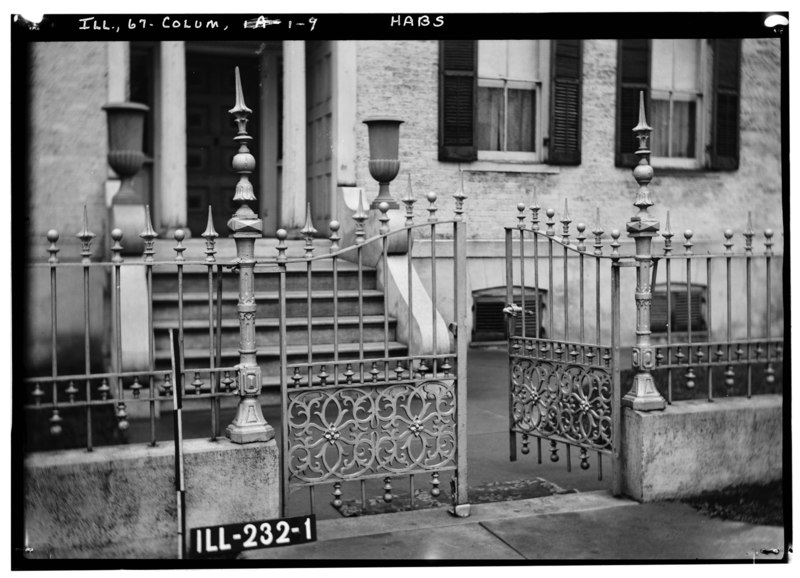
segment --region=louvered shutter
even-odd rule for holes
[[[714,39],[713,44],[714,61],[712,131],[710,154],[711,168],[722,170],[737,170],[739,163],[739,121],[741,44],[739,39]]]
[[[619,41],[619,53],[617,77],[618,86],[617,101],[617,116],[615,162],[616,166],[634,167],[639,161],[634,153],[638,147],[638,143],[634,136],[633,129],[638,123],[639,105],[639,92],[644,91],[646,113],[649,117],[650,50],[650,40],[644,39],[627,39]]]
[[[556,165],[579,165],[581,160],[581,92],[582,56],[582,44],[581,40],[552,40],[550,132],[548,163]]]
[[[477,159],[477,141],[475,116],[477,107],[477,42],[473,40],[449,40],[440,42],[439,103],[439,161],[471,162]]]

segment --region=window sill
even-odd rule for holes
[[[479,161],[481,160],[462,165],[464,172],[502,172],[523,173],[546,174],[560,174],[560,166],[541,164],[504,162],[496,161]]]
[[[654,178],[665,177],[696,178],[718,178],[720,173],[717,171],[704,167],[689,169],[680,168],[654,167]]]

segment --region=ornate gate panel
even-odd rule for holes
[[[363,512],[389,502],[403,509],[427,500],[445,499],[446,492],[440,486],[446,472],[451,473],[450,498],[453,514],[468,516],[466,473],[466,351],[465,332],[466,238],[462,195],[457,193],[455,217],[450,220],[436,218],[436,195],[428,194],[430,218],[420,224],[414,224],[413,198],[408,194],[405,216],[389,215],[389,203],[381,202],[378,207],[380,226],[375,235],[367,239],[367,216],[359,199],[352,245],[340,249],[339,222],[331,222],[330,252],[314,256],[314,231],[309,212],[303,234],[306,240],[304,257],[287,258],[284,230],[277,231],[277,252],[282,406],[283,508],[307,508],[291,498],[299,490],[308,490],[307,509],[315,512],[319,486],[326,486],[333,507]],[[452,243],[452,279],[436,280],[441,275],[443,258],[436,259],[436,243],[430,242],[431,255],[411,261],[414,232],[423,228],[433,241],[440,237]],[[299,354],[293,349],[288,304],[299,278],[305,286],[306,347]],[[332,351],[314,350],[314,315],[329,315],[334,330]],[[415,342],[413,327],[425,321],[433,325],[432,343],[424,350]],[[323,271],[330,275],[330,294],[314,291],[312,279]],[[422,260],[430,274],[427,294],[422,296],[416,270]],[[407,309],[407,319],[390,319],[391,300],[402,302]],[[439,315],[446,315],[441,303],[452,302],[452,320],[448,331]],[[366,280],[374,274],[378,293]],[[365,337],[370,322],[372,338]]]
[[[612,231],[611,254],[603,254],[603,231],[597,224],[592,232],[594,239],[593,252],[587,252],[586,224],[578,222],[576,241],[570,239],[570,219],[566,202],[561,220],[561,236],[555,234],[555,210],[547,209],[546,230],[540,230],[539,207],[534,199],[530,223],[526,224],[525,206],[520,203],[517,227],[506,227],[506,273],[510,387],[509,391],[510,459],[516,461],[518,439],[523,454],[529,454],[531,438],[536,438],[538,462],[542,461],[542,440],[546,441],[550,461],[563,460],[570,471],[575,449],[582,469],[590,469],[592,455],[596,455],[598,478],[603,476],[603,456],[611,456],[614,469],[617,450],[620,394],[619,357],[619,231]],[[525,298],[532,290],[535,296],[533,304]],[[514,294],[522,294],[522,300],[513,301]]]

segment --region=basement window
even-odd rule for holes
[[[507,325],[507,318],[503,311],[507,304],[506,286],[500,286],[491,288],[473,291],[473,324],[472,343],[503,341],[508,340]],[[524,318],[526,336],[536,336],[536,322],[541,323],[543,304],[547,294],[546,290],[538,290],[532,287],[524,287],[526,315],[518,314],[515,320],[514,331],[513,335],[521,336]],[[520,286],[515,286],[513,290],[513,303],[521,307],[523,291]],[[540,325],[540,336],[544,336],[544,328]]]
[[[651,330],[653,334],[662,333],[667,334],[668,326],[672,333],[683,333],[688,332],[690,324],[693,332],[707,332],[706,307],[706,297],[707,291],[705,285],[678,283],[672,282],[669,289],[670,296],[668,309],[668,295],[666,283],[654,286],[651,313]],[[689,302],[689,296],[691,296],[691,306]]]

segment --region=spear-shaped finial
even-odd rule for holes
[[[241,203],[256,201],[250,176],[254,171],[256,163],[255,159],[249,150],[248,143],[253,139],[247,132],[246,127],[252,110],[247,107],[244,100],[239,68],[235,67],[236,105],[228,112],[234,116],[238,129],[238,133],[233,139],[239,146],[237,153],[232,159],[232,169],[240,175],[235,192],[234,201]],[[249,219],[253,220],[255,216],[250,208],[243,205],[236,211]]]
[[[633,128],[633,131],[642,134],[637,134],[637,138],[641,139],[644,138],[649,138],[649,134],[653,129],[648,124],[646,118],[644,100],[644,92],[640,90],[639,97],[639,117],[637,126]],[[640,148],[647,148],[646,140],[642,142],[640,139]]]
[[[143,253],[145,262],[152,262],[154,259],[154,244],[157,233],[153,228],[150,213],[149,205],[145,205],[145,228],[138,236],[144,240],[144,251]]]
[[[206,240],[206,262],[211,263],[215,262],[215,242],[217,237],[219,236],[214,227],[212,208],[210,204],[208,208],[207,226],[205,231],[200,235]]]
[[[644,96],[644,92],[640,90],[639,97],[639,123],[633,129],[639,142],[639,147],[634,153],[640,157],[638,163],[633,172],[633,176],[639,185],[639,189],[634,205],[639,209],[639,213],[632,220],[646,221],[651,218],[648,212],[648,208],[654,204],[650,199],[647,186],[651,181],[653,177],[653,169],[649,162],[649,156],[651,152],[648,147],[648,140],[653,129],[647,124],[645,113]]]
[[[83,264],[87,264],[90,262],[91,252],[91,248],[90,246],[95,234],[88,229],[88,218],[87,207],[84,203],[83,212],[83,226],[76,236],[81,241],[81,255]]]
[[[229,110],[229,113],[236,115],[238,124],[241,115],[244,121],[244,125],[240,124],[239,129],[240,134],[245,134],[246,132],[245,128],[247,120],[247,115],[253,112],[250,108],[246,106],[243,93],[239,68],[237,65],[235,68],[235,85],[236,95],[235,106]]]

